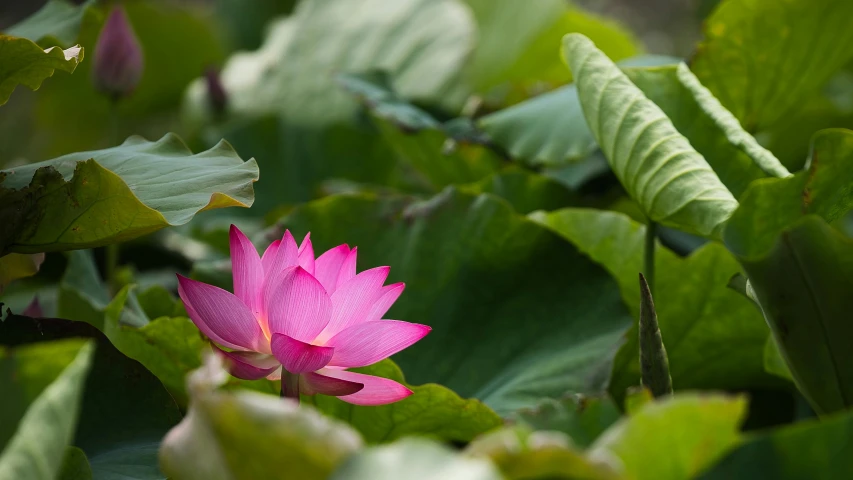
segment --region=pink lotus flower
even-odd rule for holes
[[[349,403],[360,405],[380,405],[398,401],[412,394],[405,386],[388,379],[351,372],[345,369],[370,365],[401,351],[424,337],[431,330],[429,326],[382,318],[403,291],[404,283],[383,286],[390,267],[378,267],[356,274],[356,250],[342,244],[316,257],[308,234],[299,248],[288,230],[281,239],[272,243],[260,258],[253,245],[241,231],[232,225],[230,232],[234,293],[178,275],[180,296],[191,319],[201,331],[215,343],[231,350],[215,349],[230,360],[232,375],[242,379],[281,378],[286,387],[308,395],[321,394],[336,396]]]

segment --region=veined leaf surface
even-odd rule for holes
[[[0,253],[13,252],[30,253],[94,247],[131,239],[171,225],[183,225],[201,210],[233,206],[250,207],[254,199],[252,184],[259,176],[254,158],[244,162],[226,141],[209,150],[194,155],[175,134],[168,134],[155,143],[133,136],[119,146],[102,150],[74,153],[50,160],[0,172],[0,196],[3,200],[0,217],[14,227],[5,231],[0,239]]]
[[[574,75],[584,114],[596,140],[625,188],[651,220],[708,237],[718,237],[725,222],[737,206],[737,202],[704,158],[676,128],[664,112],[630,81],[626,75],[585,37],[577,34],[569,34],[564,38],[563,53]]]
[[[33,90],[37,90],[45,79],[53,75],[55,70],[60,70],[71,73],[75,70],[79,62],[83,60],[83,49],[78,45],[64,50],[58,47],[43,49],[31,40],[0,34],[0,105],[5,104],[17,85],[24,85]]]

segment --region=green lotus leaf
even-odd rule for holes
[[[86,248],[124,241],[170,226],[187,223],[198,211],[233,206],[250,207],[254,198],[252,185],[259,175],[254,159],[244,162],[227,142],[222,141],[213,148],[194,155],[176,135],[168,134],[155,143],[133,136],[119,146],[102,150],[74,153],[50,160],[0,172],[0,197],[4,201],[0,217],[7,218],[13,227],[3,232],[1,252],[31,253]]]
[[[429,480],[437,478],[444,480],[501,480],[502,478],[497,469],[487,460],[463,456],[448,447],[425,439],[412,438],[402,440],[393,444],[369,448],[353,456],[329,477],[329,480],[395,480],[401,478],[416,480]]]
[[[322,415],[312,407],[251,391],[228,392],[217,389],[229,376],[222,366],[220,357],[211,353],[203,366],[189,375],[187,388],[191,395],[189,411],[181,423],[167,434],[160,449],[160,466],[169,477],[189,480],[196,479],[233,480],[247,478],[278,478],[286,471],[288,477],[310,480],[324,480],[345,459],[361,448],[363,440],[353,428],[340,421]]]
[[[94,348],[93,343],[79,339],[71,339],[10,348],[0,348],[0,378],[4,387],[0,417],[0,478],[27,480],[39,480],[56,477],[62,468],[66,449],[73,440],[81,405],[85,381],[91,366]]]
[[[0,105],[6,104],[17,85],[23,85],[33,90],[37,90],[45,79],[52,76],[55,70],[60,70],[71,74],[83,59],[83,49],[78,45],[64,50],[58,47],[44,49],[29,39],[0,35]]]
[[[670,250],[658,245],[655,252],[657,276],[654,299],[659,325],[668,356],[674,389],[737,389],[785,385],[764,371],[764,348],[769,332],[760,312],[751,301],[727,287],[729,279],[742,270],[736,259],[718,243],[707,243],[685,258],[679,258]],[[645,227],[621,213],[586,209],[564,209],[548,213],[533,213],[531,217],[566,238],[604,267],[618,280],[624,301],[637,320],[639,316],[640,298],[636,275],[643,270]],[[621,399],[628,388],[639,384],[640,373],[637,324],[636,320],[614,362],[610,391],[614,398]]]
[[[708,237],[719,237],[725,222],[737,206],[737,202],[704,158],[677,129],[663,111],[637,88],[623,72],[585,37],[578,34],[569,34],[564,38],[563,53],[575,77],[582,108],[588,124],[617,177],[645,214],[653,221]]]
[[[638,411],[618,422],[598,438],[588,451],[589,457],[596,459],[616,459],[620,464],[618,470],[628,478],[639,480],[677,480],[694,477],[712,466],[726,453],[738,445],[741,440],[739,428],[746,412],[747,403],[744,397],[731,397],[718,394],[704,394],[693,393],[679,395],[648,403]],[[651,432],[661,432],[657,436]]]
[[[846,20],[853,16],[853,3],[833,0],[798,0],[776,1],[752,0],[724,0],[704,23],[705,38],[698,46],[690,67],[701,81],[740,121],[748,131],[762,130],[787,116],[796,115],[808,97],[822,87],[833,74],[853,57],[853,35]]]

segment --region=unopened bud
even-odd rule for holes
[[[225,90],[220,78],[218,69],[214,67],[209,67],[205,73],[205,81],[207,89],[207,97],[210,108],[214,115],[220,115],[224,113],[227,106],[227,93]]]
[[[144,68],[144,60],[141,46],[128,20],[124,10],[120,7],[114,7],[101,31],[96,46],[93,67],[93,78],[95,86],[99,91],[103,92],[116,99],[128,95],[138,84]]]

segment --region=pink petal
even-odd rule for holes
[[[282,334],[273,334],[271,341],[271,347],[273,354],[282,365],[284,369],[291,373],[298,374],[316,371],[326,366],[331,359],[334,353],[334,348],[330,347],[312,345]]]
[[[264,292],[267,317],[271,333],[277,333],[287,335],[303,342],[311,342],[329,323],[332,312],[332,301],[318,281],[301,267],[289,268],[285,273],[284,277],[278,285],[272,285]]]
[[[352,395],[360,391],[364,388],[363,384],[346,380],[334,378],[318,374],[313,372],[305,373],[300,376],[300,392],[309,395],[321,394],[332,396]]]
[[[344,244],[329,250],[318,257],[315,264],[315,270],[314,275],[330,295],[333,293],[337,285],[337,280],[342,266],[351,251],[348,245]]]
[[[350,327],[337,334],[324,345],[334,347],[334,355],[328,366],[351,368],[370,365],[386,358],[410,346],[418,341],[431,331],[431,327],[425,325],[393,320],[380,320],[361,323]]]
[[[282,374],[282,368],[281,367],[277,368],[272,372],[266,378],[274,381],[281,380]]]
[[[355,247],[348,254],[341,266],[336,284],[336,289],[356,276],[357,247]]]
[[[213,344],[215,351],[225,357],[229,363],[229,370],[230,374],[238,378],[249,380],[257,380],[268,376],[281,366],[279,361],[274,356],[251,352],[231,352],[225,351]]]
[[[268,324],[269,313],[266,308],[268,307],[266,299],[270,294],[274,294],[289,273],[288,269],[297,265],[298,247],[293,237],[287,229],[280,240],[273,242],[264,254],[262,261],[264,269],[264,283],[261,294],[261,313],[259,316],[262,320],[265,331],[269,334],[270,328]]]
[[[276,240],[270,244],[264,252],[261,259],[262,265],[266,274],[272,271],[272,267],[280,245],[282,240]]]
[[[331,297],[333,308],[331,319],[328,325],[317,338],[318,343],[323,343],[339,332],[350,326],[362,322],[369,312],[371,307],[382,291],[382,286],[389,272],[390,268],[386,266],[374,268],[360,273],[343,285],[339,285]]]
[[[290,230],[286,230],[276,249],[275,255],[271,257],[267,264],[264,264],[265,274],[268,280],[270,276],[281,272],[290,267],[297,265],[298,249],[295,240],[289,231]]]
[[[305,237],[298,251],[298,262],[300,266],[314,276],[315,270],[315,260],[313,246],[310,239],[310,231]]]
[[[402,400],[413,394],[413,392],[399,383],[389,379],[341,370],[329,369],[324,369],[315,373],[330,377],[360,383],[364,385],[363,389],[356,393],[337,397],[351,404],[369,406],[382,405]]]
[[[201,331],[215,342],[230,348],[241,350],[261,351],[265,349],[266,339],[263,334],[260,326],[254,315],[244,303],[234,295],[220,288],[177,275],[179,284],[178,291],[191,319]]]
[[[233,223],[230,229],[230,246],[234,291],[235,295],[247,305],[252,312],[260,313],[261,309],[261,294],[264,278],[264,272],[261,261],[255,247],[250,241]]]
[[[378,320],[382,319],[385,314],[396,301],[402,293],[405,287],[405,283],[397,283],[383,287],[379,299],[375,301],[366,317],[366,321]]]

